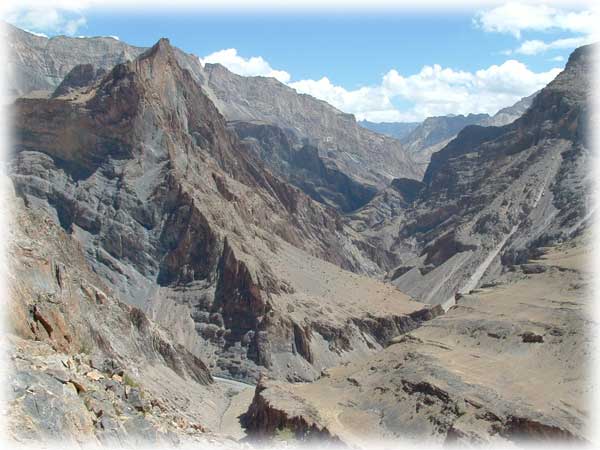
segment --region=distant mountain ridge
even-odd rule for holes
[[[445,146],[464,128],[469,125],[496,126],[501,126],[512,122],[522,115],[531,104],[537,92],[529,96],[523,98],[513,105],[499,110],[495,115],[479,114],[435,116],[426,118],[423,122],[417,123],[390,122],[386,123],[374,123],[366,121],[359,122],[360,125],[372,130],[395,137],[401,141],[406,151],[408,151],[421,168],[425,168],[429,162],[431,155]]]
[[[406,136],[418,126],[420,125],[420,122],[373,122],[366,120],[362,120],[357,123],[363,127],[373,131],[393,137],[400,140]]]

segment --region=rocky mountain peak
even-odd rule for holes
[[[173,47],[172,47],[168,38],[160,38],[152,47],[140,55],[139,61],[150,59],[165,64],[176,61],[175,54]]]

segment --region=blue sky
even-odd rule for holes
[[[583,9],[568,9],[550,4],[513,3],[493,5],[481,8],[476,5],[453,11],[372,11],[341,14],[333,12],[291,13],[240,13],[173,9],[150,10],[142,13],[137,10],[106,10],[92,4],[88,7],[74,8],[70,6],[47,11],[24,7],[8,16],[9,21],[28,30],[48,35],[65,34],[84,36],[112,35],[133,45],[150,46],[161,37],[168,37],[174,45],[199,56],[205,62],[220,62],[238,74],[274,76],[297,90],[323,99],[346,112],[375,121],[420,120],[427,116],[454,113],[482,112],[493,113],[544,86],[557,74],[574,48],[591,39],[591,13]]]
[[[499,52],[515,46],[515,38],[509,35],[484,33],[472,23],[473,15],[463,12],[434,16],[424,13],[396,12],[392,14],[372,13],[367,16],[357,14],[347,15],[335,14],[325,17],[318,14],[291,15],[277,14],[260,15],[254,14],[238,15],[196,12],[189,13],[158,13],[119,17],[115,14],[99,12],[87,15],[87,25],[79,30],[87,35],[115,35],[129,43],[142,46],[150,45],[161,37],[169,37],[172,43],[184,50],[202,56],[227,48],[235,48],[241,56],[261,55],[274,67],[289,71],[295,79],[316,78],[327,75],[331,81],[350,88],[378,82],[384,73],[394,68],[403,73],[416,73],[423,66],[434,62],[443,66],[473,71],[508,59]],[[557,65],[549,56],[568,56],[570,50],[564,49],[541,55],[520,57],[534,71],[545,71]],[[545,38],[548,33],[531,33],[535,39]]]

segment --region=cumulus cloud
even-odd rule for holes
[[[288,85],[298,92],[308,94],[325,101],[329,103],[342,111],[355,114],[361,118],[365,117],[363,114],[368,111],[370,120],[401,120],[401,113],[395,108],[386,92],[380,86],[372,87],[364,87],[354,90],[348,90],[340,86],[334,85],[326,76],[318,80],[307,79],[291,83]]]
[[[47,34],[59,34],[74,35],[78,30],[86,25],[86,19],[83,14],[83,10],[87,8],[88,5],[86,1],[74,1],[66,0],[49,2],[30,0],[25,0],[20,2],[15,2],[6,9],[5,13],[5,17],[7,21],[21,28],[28,30],[34,34],[47,36]]]
[[[274,70],[269,63],[259,56],[255,57],[245,58],[237,54],[237,49],[231,48],[212,53],[204,58],[200,58],[201,64],[212,63],[220,63],[234,73],[245,76],[261,76],[272,77],[286,84],[291,78],[288,72],[281,70]]]
[[[453,114],[484,113],[493,114],[499,110],[540,89],[553,79],[561,70],[557,68],[546,72],[536,73],[528,69],[526,65],[516,60],[509,60],[500,65],[493,65],[487,68],[472,72],[443,68],[439,65],[425,66],[416,74],[405,76],[394,69],[385,74],[380,85],[349,91],[339,86],[335,86],[326,78],[317,81],[311,80],[304,80],[289,84],[299,92],[306,93],[326,101],[343,111],[355,114],[357,118],[375,121],[404,121],[421,120],[430,116]],[[410,108],[402,112],[393,106],[394,101],[411,104]]]
[[[477,26],[488,32],[509,33],[520,39],[522,31],[537,31],[560,30],[576,33],[588,34],[592,33],[597,23],[597,19],[591,11],[566,11],[544,4],[510,2],[497,7],[477,13],[474,21]]]
[[[493,114],[499,110],[542,88],[560,72],[559,68],[536,74],[524,64],[514,59],[473,72],[444,68],[437,64],[424,66],[417,74],[404,75],[393,69],[386,73],[379,84],[351,90],[335,84],[328,77],[292,81],[289,72],[274,69],[263,57],[246,58],[238,54],[236,48],[219,51],[200,59],[202,63],[220,63],[236,74],[247,76],[271,76],[286,84],[300,93],[308,94],[325,101],[342,111],[353,114],[359,119],[365,119],[377,122],[388,121],[418,121],[430,116],[453,114],[484,113]],[[405,105],[401,110],[395,104]]]

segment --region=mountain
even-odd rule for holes
[[[400,140],[406,136],[417,127],[421,123],[417,122],[371,122],[366,120],[362,120],[357,123],[363,127],[375,132],[389,136]]]
[[[467,126],[445,147],[433,155],[422,183],[399,179],[354,216],[354,225],[381,246],[406,256],[405,263],[389,272],[389,279],[423,302],[445,302],[446,313],[391,341],[385,349],[373,356],[329,369],[314,383],[292,384],[263,378],[244,419],[248,430],[267,438],[283,428],[300,441],[314,437],[336,444],[360,447],[384,444],[486,444],[561,442],[586,443],[589,438],[587,394],[594,384],[585,369],[592,346],[592,335],[587,327],[591,297],[586,293],[595,277],[589,264],[591,231],[589,202],[592,179],[586,170],[591,157],[587,136],[590,116],[591,80],[597,49],[587,45],[573,52],[564,71],[535,97],[529,109],[518,120],[501,127]]]
[[[529,96],[521,98],[518,102],[511,106],[501,109],[493,116],[482,121],[479,125],[488,126],[502,126],[510,123],[522,116],[531,105],[535,96],[540,92],[538,91]]]
[[[180,65],[189,71],[221,113],[228,121],[262,122],[280,127],[284,130],[292,130],[300,140],[308,139],[310,144],[318,148],[319,159],[331,170],[344,173],[358,183],[367,185],[367,189],[384,187],[391,179],[399,177],[420,178],[424,170],[418,167],[397,140],[368,130],[360,126],[352,115],[343,113],[325,102],[305,94],[301,94],[272,78],[260,77],[244,77],[234,74],[219,64],[202,65],[197,57],[175,49],[175,54]],[[33,35],[7,24],[7,40],[10,44],[9,59],[9,85],[14,86],[12,96],[32,95],[41,90],[48,94],[56,89],[63,79],[76,65],[91,64],[97,69],[109,69],[116,64],[135,58],[145,49],[131,46],[112,38],[80,38],[54,37],[49,39]]]
[[[459,131],[468,125],[478,124],[490,117],[486,114],[468,114],[467,116],[461,115],[440,116],[427,118],[402,139],[402,142],[407,151],[410,152],[422,167],[426,167],[432,154],[441,149],[457,135]]]
[[[213,92],[215,104],[228,120],[252,122],[257,121],[273,124],[284,129],[291,129],[302,139],[307,139],[308,143],[319,148],[319,155],[327,166],[346,174],[358,182],[380,188],[396,177],[418,178],[422,174],[397,140],[378,134],[359,126],[353,115],[341,112],[325,102],[305,94],[299,94],[294,90],[272,78],[258,77],[244,77],[234,74],[219,64],[207,64],[204,68],[207,77],[206,88]]]
[[[122,301],[139,308],[160,325],[175,332],[175,339],[217,372],[253,381],[264,368],[274,377],[312,380],[324,366],[378,349],[385,340],[433,316],[429,307],[413,301],[393,287],[367,277],[382,273],[377,261],[384,256],[343,223],[337,212],[316,202],[264,169],[253,153],[246,150],[190,72],[179,65],[176,50],[164,39],[132,61],[115,66],[107,75],[60,97],[18,99],[15,104],[16,149],[11,174],[17,192],[30,207],[44,210],[83,246],[89,264]]]
[[[14,98],[24,95],[30,95],[36,91],[53,92],[67,75],[76,65],[85,64],[91,64],[96,68],[108,70],[117,64],[133,59],[141,53],[144,49],[132,46],[110,37],[82,38],[75,38],[59,36],[50,39],[32,34],[4,22],[2,29],[4,33],[3,39],[9,43],[7,54],[8,65],[5,69],[7,84],[10,88],[7,96]]]
[[[350,177],[336,168],[326,164],[324,160],[320,157],[318,147],[298,138],[297,134],[288,129],[283,129],[273,125],[257,122],[240,122],[229,122],[230,127],[235,131],[249,151],[253,152],[259,160],[263,162],[266,168],[308,194],[312,198],[320,203],[327,204],[343,212],[349,212],[358,209],[370,201],[376,193],[377,189],[369,185],[356,182]]]
[[[476,287],[481,279],[496,274],[509,264],[520,263],[536,253],[536,248],[574,235],[589,216],[588,194],[590,181],[585,169],[589,161],[589,143],[585,140],[589,110],[587,95],[590,91],[589,71],[592,64],[592,49],[583,47],[573,53],[565,70],[535,97],[532,104],[522,117],[503,127],[468,126],[441,150],[433,154],[421,186],[415,188],[414,200],[402,203],[398,198],[398,185],[392,186],[378,194],[371,202],[354,214],[350,222],[375,246],[397,254],[402,260],[398,267],[388,274],[395,284],[407,293],[427,303],[444,303],[458,292],[468,291]],[[386,196],[396,200],[392,210]]]
[[[527,109],[518,119],[501,126],[467,125],[432,155],[422,177],[382,174],[389,157],[403,159],[407,153],[386,154],[400,142],[359,127],[354,119],[309,96],[302,96],[272,78],[240,77],[217,65],[206,65],[163,40],[109,67],[65,56],[30,65],[37,84],[61,58],[72,67],[45,88],[22,94],[12,103],[13,148],[7,162],[9,193],[1,212],[10,219],[7,267],[11,301],[7,304],[10,382],[9,433],[18,441],[36,444],[53,436],[70,443],[142,445],[242,445],[226,437],[298,440],[324,439],[354,447],[389,439],[417,442],[501,443],[526,438],[583,441],[589,438],[586,395],[593,387],[584,367],[591,350],[587,290],[594,277],[585,259],[590,255],[591,193],[589,123],[593,46],[575,50],[562,73],[531,100],[501,113],[500,122]],[[24,44],[11,61],[31,61],[36,52]],[[61,37],[61,50],[76,49],[79,41]],[[104,38],[90,38],[85,45],[100,46]],[[344,153],[354,154],[360,166],[349,163]]]

